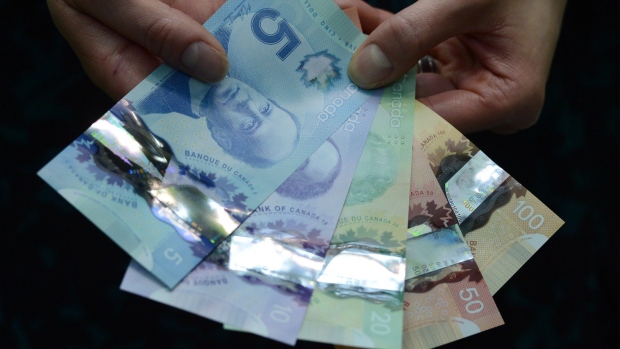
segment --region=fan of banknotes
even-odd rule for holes
[[[359,90],[347,77],[346,68],[353,52],[366,38],[346,15],[331,1],[289,0],[230,0],[204,25],[224,45],[231,63],[228,77],[216,84],[205,84],[165,65],[158,68],[41,170],[38,174],[133,258],[121,286],[123,290],[224,323],[226,328],[254,333],[293,345],[298,339],[367,348],[431,348],[504,324],[492,296],[564,223],[534,196],[440,116],[415,100],[415,72],[381,91]]]

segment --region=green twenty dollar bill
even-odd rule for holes
[[[391,93],[384,94],[364,149],[327,255],[326,261],[311,300],[299,337],[301,339],[370,348],[400,348],[402,344],[404,263],[407,222],[412,150],[412,135],[414,108],[415,75],[411,73],[390,87]]]

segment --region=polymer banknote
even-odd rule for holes
[[[414,137],[409,206],[409,223],[408,221],[409,233],[413,236],[420,236],[434,231],[439,228],[444,228],[455,225],[457,221],[447,200],[443,194],[443,190],[437,181],[435,175],[432,170],[428,165],[428,160]]]
[[[436,347],[502,325],[503,321],[497,307],[469,249],[459,230],[458,225],[452,225],[426,234],[414,236],[410,233],[416,229],[410,227],[407,241],[405,289],[403,301],[403,337],[402,348],[411,349],[423,349]],[[337,349],[344,349],[349,347],[336,346]]]
[[[417,226],[419,234],[431,231],[457,223],[493,295],[562,225],[563,221],[518,182],[504,171],[450,124],[421,103],[416,102],[416,114],[414,132],[414,147],[424,160],[426,168],[432,173],[439,188],[429,181],[429,176],[412,177],[410,209],[410,222]]]
[[[407,280],[403,304],[404,314],[403,337],[402,348],[413,349],[432,348],[467,337],[498,326],[504,323],[486,283],[474,259],[469,259]]]
[[[457,224],[448,227],[439,229],[427,234],[417,236],[410,234],[406,242],[407,247],[406,264],[406,270],[405,279],[411,279],[426,274],[431,273],[443,268],[472,259],[473,256],[468,246],[463,239]],[[409,232],[414,231],[414,226],[407,231]]]
[[[295,343],[317,278],[330,242],[381,96],[379,92],[365,103],[247,219],[202,263],[193,271],[172,291],[157,282],[134,263],[129,268],[121,286],[123,290],[192,312],[204,317],[229,324],[243,330],[274,339],[291,345]]]
[[[407,74],[402,80],[387,88],[375,119],[332,240],[323,269],[320,274],[299,337],[300,339],[360,347],[401,348],[403,311],[402,305],[405,270],[404,258],[407,222],[408,192],[410,181],[415,84],[415,74]]]
[[[161,66],[130,92],[99,120],[38,173],[44,179],[144,267],[169,287],[174,286],[244,220],[340,126],[370,95],[350,82],[345,70],[352,53],[365,38],[333,2],[302,0],[289,1],[277,0],[233,0],[227,2],[205,23],[205,27],[218,38],[228,53],[230,67],[228,76],[218,84],[204,84],[166,65]]]

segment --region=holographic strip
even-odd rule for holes
[[[452,178],[445,183],[445,194],[460,224],[492,193],[510,176],[487,156],[482,151],[478,151]]]
[[[176,288],[171,292],[156,282],[134,263],[129,267],[122,285],[123,289],[251,332],[290,344],[295,343],[315,285],[316,274],[320,271],[345,199],[383,91],[379,91],[357,111],[284,183],[227,239]]]
[[[373,94],[355,86],[344,72],[356,46],[365,38],[334,3],[302,0],[282,2],[274,0],[232,0],[226,2],[204,25],[220,42],[226,51],[230,62],[228,77],[215,84],[205,84],[164,64],[157,69],[131,91],[88,131],[38,173],[43,178],[135,259],[169,287],[173,287],[195,267],[329,138]],[[185,176],[186,185],[165,177],[172,161],[176,163],[174,176]],[[128,205],[132,212],[125,212]]]
[[[309,340],[358,347],[400,348],[402,344],[402,307],[408,215],[411,170],[415,85],[415,73],[404,75],[400,81],[386,88],[352,183],[330,247],[330,256],[334,256],[325,266],[319,278],[319,283],[313,294],[299,338]]]
[[[412,236],[407,240],[406,273],[405,279],[408,279],[429,273],[473,258],[468,245],[464,240],[457,225],[453,225],[421,236]]]

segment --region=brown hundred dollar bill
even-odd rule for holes
[[[450,225],[458,222],[462,233],[492,294],[498,291],[535,252],[565,223],[523,186],[492,162],[468,139],[442,118],[420,102],[416,102],[416,115],[414,123],[414,166],[412,173],[409,222],[411,226],[424,224],[427,228],[418,230],[420,234]],[[472,163],[479,159],[487,160],[482,167]],[[420,158],[424,159],[425,167],[420,169]],[[436,182],[430,181],[428,169]],[[479,180],[484,174],[487,180]]]

